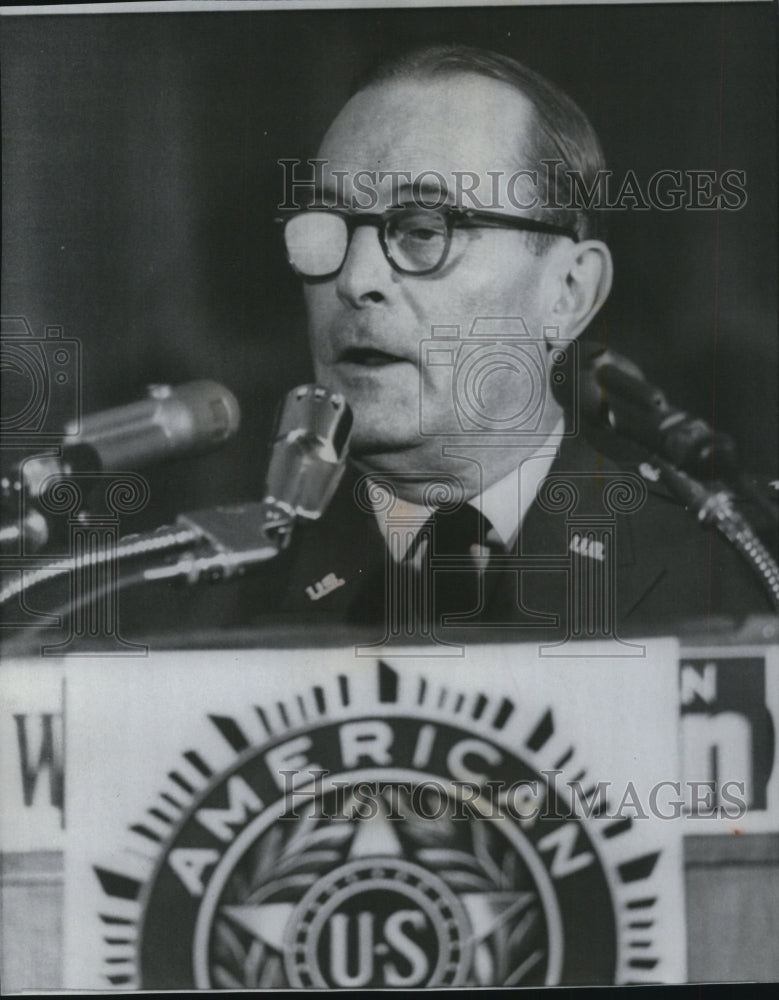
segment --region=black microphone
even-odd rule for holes
[[[705,421],[673,406],[668,400],[662,390],[648,382],[641,371],[632,361],[606,348],[598,352],[582,366],[580,378],[580,397],[583,416],[597,424],[605,421],[618,434],[644,445],[682,470],[705,479],[733,476],[737,470],[736,447],[730,436],[713,430]]]
[[[29,498],[38,499],[49,477],[80,472],[132,471],[170,460],[201,455],[219,446],[235,434],[240,424],[240,408],[232,392],[214,380],[198,380],[177,386],[155,385],[149,387],[147,399],[85,416],[79,424],[74,421],[64,427],[62,455],[34,457],[20,463],[19,474],[22,487]]]

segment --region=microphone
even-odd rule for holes
[[[353,421],[352,411],[341,394],[333,394],[318,386],[302,385],[288,393],[277,414],[265,482],[265,501],[295,512],[295,516],[310,520],[317,520],[325,510],[343,475],[349,438]]]
[[[262,501],[248,501],[179,515],[174,526],[163,526],[151,532],[123,537],[115,549],[91,554],[96,564],[107,556],[122,563],[141,560],[151,555],[164,556],[182,548],[187,550],[177,561],[136,571],[122,586],[162,580],[215,581],[243,575],[247,569],[278,555],[288,545],[296,519],[316,520],[322,515],[344,473],[353,418],[345,397],[317,386],[304,384],[288,393],[278,412],[266,478],[265,496]],[[193,396],[199,416],[206,401],[232,400],[229,423],[202,421],[198,424],[198,434],[175,434],[176,448],[200,448],[204,433],[237,428],[238,410],[231,393],[214,383],[192,383],[177,390],[178,396]],[[74,570],[74,559],[68,558],[44,568],[27,586],[33,586]],[[0,604],[7,603],[26,586],[21,576],[0,592]],[[96,415],[110,427],[120,410]],[[151,446],[145,452],[135,451],[138,459],[152,454]],[[218,391],[213,394],[194,387],[205,385]],[[100,435],[95,435],[89,443],[94,447]]]
[[[644,445],[682,470],[704,479],[732,476],[737,470],[735,443],[730,436],[714,431],[703,419],[676,408],[667,399],[662,390],[646,381],[642,372],[632,361],[606,348],[594,355],[582,369],[580,379],[580,396],[583,416],[598,423],[607,422],[615,432]]]
[[[199,543],[206,543],[210,551],[203,555],[187,554],[173,565],[145,571],[146,580],[184,578],[189,584],[204,579],[217,580],[243,574],[247,568],[275,557],[288,546],[296,520],[316,520],[322,516],[342,477],[345,467],[353,418],[351,409],[342,395],[314,385],[302,385],[290,391],[279,408],[272,439],[263,500],[221,506],[179,515],[175,526]]]
[[[132,471],[165,461],[201,455],[219,446],[235,434],[240,424],[240,409],[234,394],[213,380],[197,380],[177,386],[153,385],[148,388],[148,399],[88,415],[82,419],[80,429],[76,421],[65,425],[62,455],[33,457],[21,463],[19,472],[22,486],[29,497],[38,499],[51,475],[66,475],[76,472]]]

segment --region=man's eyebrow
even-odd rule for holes
[[[398,196],[403,204],[419,204],[421,195],[424,205],[430,206],[435,203],[440,204],[455,204],[455,199],[445,179],[443,184],[431,180],[415,181],[411,183],[405,181],[398,186],[397,190]]]
[[[404,206],[433,207],[437,205],[456,205],[456,198],[444,178],[443,183],[430,179],[408,181],[405,177],[397,183],[387,176],[376,182],[376,193],[393,194],[393,204]],[[322,184],[317,183],[309,190],[308,205],[325,204],[329,207],[348,209],[353,198],[365,196],[365,191],[345,195],[343,184],[327,179]],[[367,183],[363,177],[362,182]]]
[[[325,204],[329,207],[333,207],[344,208],[348,207],[347,202],[341,197],[342,193],[334,184],[327,182],[323,185],[315,184],[313,192],[310,196],[309,204]]]

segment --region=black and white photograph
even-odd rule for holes
[[[265,2],[92,3],[0,8],[2,201],[0,497],[0,976],[3,992],[528,987],[767,982],[779,979],[779,620],[777,10],[772,2]]]

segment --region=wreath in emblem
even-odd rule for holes
[[[507,819],[488,820],[441,786],[413,790],[406,784],[377,781],[331,791],[280,818],[255,839],[233,867],[220,893],[209,936],[207,967],[214,988],[306,988],[537,985],[545,982],[549,963],[551,925],[548,910],[527,853],[517,847],[523,837],[512,822],[513,837],[504,836]]]

